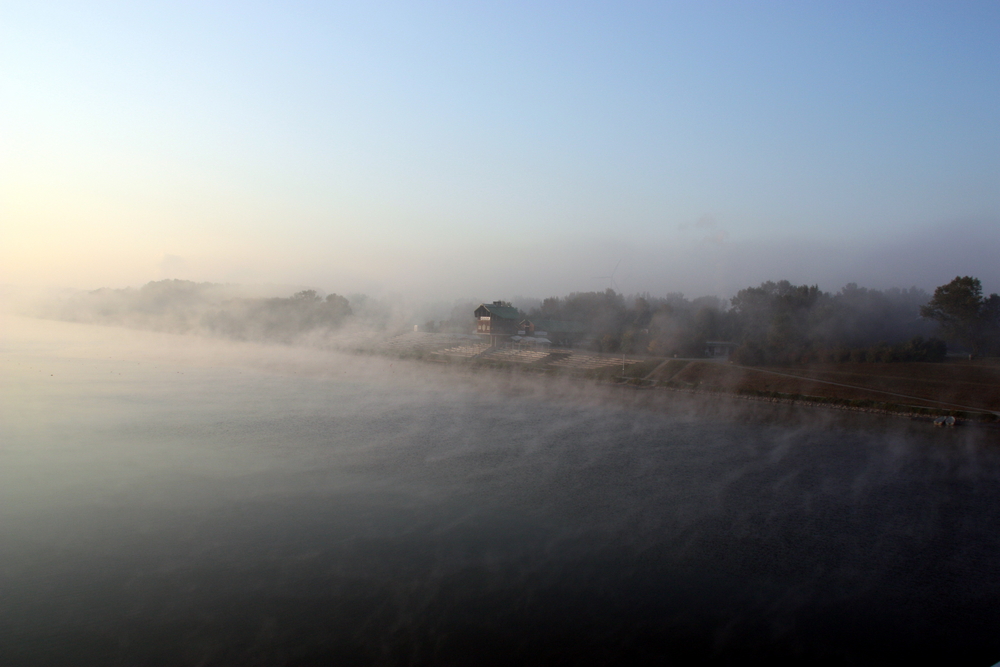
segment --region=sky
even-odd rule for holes
[[[305,285],[336,293],[400,294],[428,298],[547,296],[595,290],[727,296],[762,281],[786,279],[835,291],[849,281],[874,288],[942,285],[958,275],[977,275],[988,293],[1000,287],[1000,2],[727,2],[279,3],[6,1],[0,5],[0,284],[84,288],[135,286],[165,278],[249,284]]]

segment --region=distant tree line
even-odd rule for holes
[[[333,293],[321,298],[314,289],[297,292],[291,298],[233,299],[204,314],[201,319],[202,325],[209,331],[227,337],[242,340],[255,340],[291,342],[301,335],[318,330],[330,330],[338,328],[352,312],[348,300],[344,297]]]
[[[983,296],[980,280],[965,275],[937,288],[932,296],[917,288],[873,290],[850,283],[835,293],[822,292],[816,285],[793,285],[788,281],[768,282],[741,290],[727,302],[714,296],[688,299],[678,292],[655,298],[647,293],[627,297],[611,289],[546,298],[520,315],[536,321],[555,320],[584,324],[587,334],[580,344],[601,352],[687,357],[703,357],[710,340],[734,344],[733,361],[749,365],[848,362],[940,361],[951,348],[975,355],[1000,355],[1000,295]],[[241,340],[290,342],[336,330],[353,318],[362,321],[364,330],[398,331],[399,323],[391,310],[363,296],[356,296],[358,315],[346,297],[303,289],[289,297],[248,296],[233,286],[177,280],[151,282],[138,289],[103,289],[79,294],[47,305],[39,315],[60,319],[127,326],[173,332],[199,332]],[[449,320],[425,323],[424,331],[471,333],[473,305],[456,304]]]
[[[626,297],[610,289],[548,298],[527,313],[528,318],[578,321],[586,325],[590,333],[586,344],[597,351],[688,357],[703,357],[709,340],[736,344],[733,361],[750,365],[826,362],[852,362],[943,361],[948,349],[946,341],[975,354],[1000,354],[1000,296],[982,297],[980,281],[965,276],[937,289],[932,297],[918,288],[873,290],[850,283],[835,293],[822,292],[816,285],[793,285],[788,281],[768,282],[741,290],[727,303],[713,296],[689,300],[676,292],[660,298],[644,294]]]
[[[589,345],[597,351],[606,352],[646,353],[661,355],[699,356],[703,354],[705,341],[725,336],[729,331],[723,302],[715,297],[705,297],[689,300],[678,293],[671,293],[664,297],[653,297],[646,293],[627,298],[611,289],[602,292],[574,293],[562,298],[554,297],[544,299],[541,304],[527,313],[528,319],[570,321],[585,324],[589,332]]]
[[[731,300],[732,340],[740,345],[733,354],[733,360],[747,365],[770,364],[792,364],[818,362],[848,362],[942,361],[947,351],[944,341],[930,336],[934,333],[934,324],[920,316],[920,307],[928,301],[930,295],[919,289],[870,290],[852,283],[833,294],[821,291],[817,286],[793,285],[787,281],[769,282],[742,290]]]
[[[224,285],[178,280],[153,281],[137,289],[103,289],[85,292],[46,306],[40,314],[66,320],[118,325],[178,333],[197,332],[244,340],[290,343],[302,336],[335,329],[343,325],[353,312],[346,297],[334,293],[321,297],[315,290],[303,290],[289,297],[256,297],[238,296],[238,289]]]

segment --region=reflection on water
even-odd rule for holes
[[[3,664],[499,664],[730,663],[755,657],[797,664],[883,664],[908,656],[986,666],[1000,659],[1000,444],[995,430],[937,431],[924,424],[811,410],[772,412],[755,405],[701,405],[674,398],[651,407],[639,393],[584,394],[578,387],[492,376],[473,377],[385,360],[216,343],[88,327],[9,320],[0,349],[0,650]]]

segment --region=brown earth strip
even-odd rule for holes
[[[865,368],[849,368],[833,371],[829,368],[753,368],[709,362],[692,362],[674,377],[670,384],[718,391],[773,392],[855,400],[890,401],[897,402],[901,399],[912,405],[992,411],[1000,411],[1000,372],[995,368],[970,365],[934,364],[870,364]]]

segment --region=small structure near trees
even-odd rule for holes
[[[520,311],[508,302],[495,301],[489,304],[481,304],[474,312],[476,323],[476,334],[489,337],[490,343],[495,348],[502,342],[517,334],[521,316]]]

